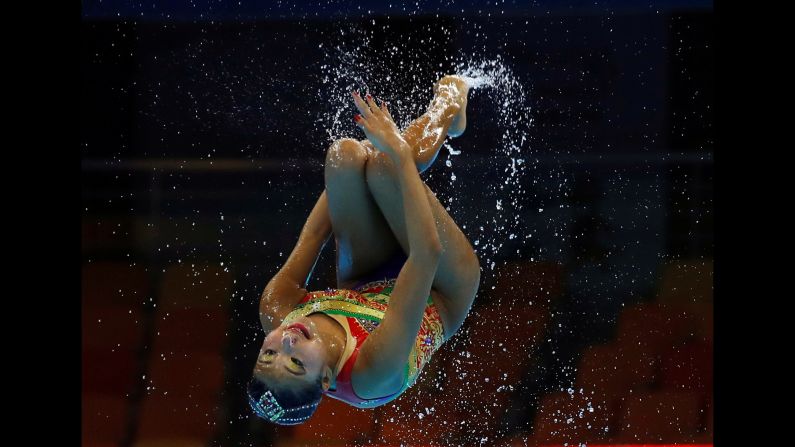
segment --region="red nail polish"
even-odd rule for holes
[[[354,116],[354,121],[358,123],[359,120],[361,120],[361,116],[362,115],[358,114]]]
[[[366,97],[368,100],[371,100],[372,98],[373,97],[369,94],[367,94]]]

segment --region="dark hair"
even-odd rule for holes
[[[318,376],[316,383],[291,386],[279,386],[275,383],[270,382],[267,378],[260,376],[262,378],[252,378],[247,387],[247,392],[250,406],[259,417],[280,425],[296,425],[308,420],[314,413],[322,397],[322,377]],[[269,417],[261,413],[259,403],[262,397],[269,391],[280,407],[284,409],[284,413],[277,417]]]

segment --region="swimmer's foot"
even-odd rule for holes
[[[434,91],[435,95],[431,107],[437,106],[450,107],[455,113],[452,122],[447,131],[447,135],[453,138],[457,137],[464,133],[466,126],[466,110],[468,98],[469,85],[460,76],[452,75],[448,75],[439,80],[434,86]]]

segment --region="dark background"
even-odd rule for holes
[[[555,291],[542,294],[540,331],[525,345],[535,360],[524,368],[498,425],[443,437],[445,443],[469,445],[483,438],[533,437],[543,396],[573,387],[584,349],[620,338],[619,317],[625,308],[666,298],[671,270],[711,282],[714,125],[713,121],[714,50],[712,2],[661,2],[640,6],[633,2],[535,2],[530,5],[423,2],[409,7],[389,7],[379,2],[275,2],[264,8],[253,3],[194,2],[190,7],[85,1],[81,29],[81,136],[83,224],[84,444],[94,438],[129,445],[172,435],[219,445],[265,445],[294,436],[252,418],[242,395],[262,334],[257,321],[258,294],[289,253],[323,185],[323,158],[329,143],[329,118],[341,106],[322,80],[338,59],[337,48],[361,66],[362,82],[373,91],[408,100],[399,110],[408,119],[431,97],[430,85],[465,55],[502,58],[527,93],[524,105],[534,121],[521,155],[529,162],[526,173],[510,186],[526,191],[510,214],[491,214],[505,162],[494,150],[503,129],[493,117],[500,112],[497,90],[472,91],[467,132],[452,145],[463,154],[450,158],[443,147],[438,160],[423,176],[470,238],[503,245],[498,251],[481,249],[483,280],[475,308],[503,308],[522,296],[503,294],[506,279],[524,281],[516,265],[551,267]],[[179,391],[201,367],[157,367],[170,358],[188,359],[191,348],[220,355],[224,375],[206,399],[197,387]],[[210,402],[203,409],[210,421],[201,430],[160,428],[145,415],[158,413],[161,422],[184,410],[184,402]],[[334,285],[333,243],[322,254],[309,290]],[[711,439],[711,387],[700,386],[700,436]],[[204,325],[222,319],[221,342],[198,348],[191,342]],[[175,341],[160,345],[161,329],[185,309],[205,309],[184,315],[186,327],[175,325]],[[610,423],[609,439],[622,439],[621,415],[633,408],[623,400]],[[468,345],[464,334],[441,356],[440,365]],[[497,230],[496,219],[512,219],[516,240]],[[136,336],[124,337],[110,349],[92,339],[117,337],[127,329]],[[408,424],[418,409],[407,405],[399,410]],[[711,315],[711,292],[708,309],[688,310],[703,320]],[[660,391],[661,372],[648,382],[648,390]],[[105,369],[110,361],[126,366],[104,373],[85,370]],[[351,122],[335,130],[357,137]],[[711,327],[699,341],[711,343]],[[157,399],[172,407],[157,410]]]

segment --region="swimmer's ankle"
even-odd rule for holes
[[[432,100],[427,109],[427,113],[442,117],[449,119],[456,115],[461,109],[461,104],[456,100],[445,95],[441,96],[437,95]]]
[[[468,99],[468,94],[470,87],[462,77],[454,75],[449,75],[444,77],[434,85],[435,98],[432,102],[432,107],[436,102],[440,108],[447,106],[445,111],[446,118],[451,120],[448,130],[447,135],[452,138],[460,136],[466,130],[466,111]]]

